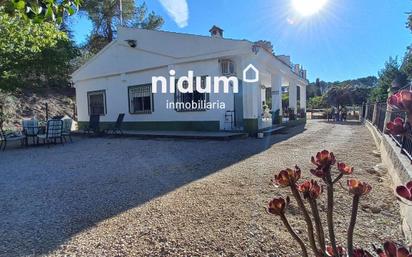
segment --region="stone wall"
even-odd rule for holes
[[[380,152],[382,161],[387,168],[392,180],[394,187],[405,183],[412,180],[412,163],[405,155],[401,154],[400,149],[395,143],[390,136],[382,134],[369,122],[365,120],[365,124],[371,133],[375,140],[376,145]],[[400,202],[400,210],[402,218],[402,222],[401,226],[407,240],[410,244],[412,241],[412,206],[409,206]]]

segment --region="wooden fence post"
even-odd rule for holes
[[[377,118],[378,107],[378,103],[376,103],[378,102],[374,103],[374,106],[372,118],[372,124],[374,124],[375,126]]]

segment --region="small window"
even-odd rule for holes
[[[177,90],[176,89],[175,98],[175,110],[179,112],[190,111],[205,111],[206,109],[206,103],[209,102],[209,94],[207,93],[201,93],[197,91],[196,90],[196,79],[194,79],[193,87],[195,92],[191,93],[182,93]],[[201,86],[204,90],[206,87],[206,78],[204,75],[201,80]],[[186,80],[183,85],[184,87],[188,86]]]
[[[141,85],[137,86],[129,87],[129,112],[132,114],[149,114],[153,112],[153,93],[152,95],[151,85]]]
[[[101,90],[103,91],[97,91],[89,92],[87,93],[88,97],[89,116],[90,115],[99,115],[104,116],[106,113],[106,95],[105,90]]]
[[[221,71],[223,75],[230,75],[235,74],[235,69],[234,64],[232,60],[227,59],[225,60],[221,60]]]

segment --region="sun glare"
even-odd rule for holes
[[[305,16],[310,16],[318,12],[325,6],[328,1],[329,0],[292,0],[292,4],[294,8],[300,15]]]

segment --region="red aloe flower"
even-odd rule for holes
[[[288,168],[285,170],[280,171],[278,175],[275,175],[275,179],[271,181],[276,185],[284,187],[293,185],[300,179],[301,175],[301,171],[299,167],[297,166],[296,165],[294,170]]]
[[[338,170],[343,174],[346,175],[351,175],[353,172],[354,168],[349,166],[344,163],[338,162],[337,165]]]
[[[361,249],[354,249],[353,253],[353,257],[373,257],[368,251]]]
[[[397,194],[401,197],[407,200],[412,201],[412,181],[410,181],[404,186],[398,186],[396,189]]]
[[[275,215],[280,215],[284,214],[286,206],[288,205],[290,200],[288,196],[286,199],[285,201],[285,199],[280,197],[281,198],[275,198],[271,201],[269,203],[268,208],[268,212]]]
[[[347,184],[349,188],[349,192],[355,195],[360,196],[368,194],[371,191],[372,187],[368,184],[364,182],[360,182],[359,180],[355,179],[349,179],[347,182]]]
[[[326,176],[327,172],[326,172],[322,169],[311,169],[310,172],[315,176],[320,178],[324,178]]]
[[[412,91],[406,90],[401,90],[388,98],[388,104],[393,107],[402,111],[406,111],[407,112],[412,113]]]
[[[346,254],[346,249],[340,246],[337,247],[338,252],[339,253],[337,253],[339,257],[345,257],[347,253]],[[326,254],[329,256],[334,256],[333,251],[333,250],[332,246],[326,246]]]
[[[404,247],[400,247],[398,248],[394,242],[388,241],[384,243],[384,250],[380,249],[376,249],[376,253],[380,256],[378,257],[412,257],[412,253],[411,255],[408,250]]]
[[[317,153],[316,157],[313,157],[312,155],[311,162],[314,164],[319,168],[317,169],[321,169],[329,171],[331,166],[335,164],[336,163],[336,159],[333,153],[326,150],[324,150],[322,151]]]
[[[314,199],[318,198],[323,191],[323,187],[320,186],[316,181],[312,180],[308,180],[299,185],[298,186],[298,190],[303,193],[304,198],[307,199],[307,198]]]
[[[400,100],[401,98],[400,92],[398,92],[388,97],[387,102],[387,104],[395,108],[399,109],[403,108],[403,107]]]
[[[398,117],[397,116],[394,120],[387,123],[386,128],[387,132],[393,135],[401,135],[405,133],[406,133],[406,129],[404,125],[404,121],[402,118]]]

